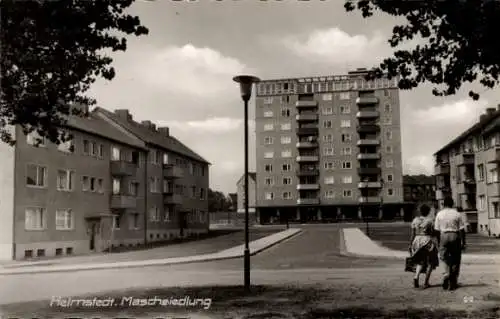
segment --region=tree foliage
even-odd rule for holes
[[[228,211],[231,209],[232,203],[229,197],[227,196],[222,192],[209,189],[208,192],[208,198],[209,212],[223,212]]]
[[[66,0],[62,1],[46,0],[0,0],[0,11],[2,15],[0,36],[1,48],[1,81],[2,89],[0,95],[0,136],[2,141],[14,144],[11,132],[7,129],[9,125],[20,125],[25,134],[33,131],[57,144],[67,139],[57,128],[66,123],[68,115],[73,114],[81,115],[81,110],[68,106],[74,103],[92,106],[96,101],[84,94],[99,76],[110,81],[115,77],[115,69],[111,66],[112,60],[104,51],[126,51],[127,41],[122,35],[126,34],[138,36],[148,34],[148,29],[142,26],[138,17],[127,14],[126,10],[135,0]]]
[[[377,67],[370,72],[368,78],[380,78],[384,72],[391,77],[400,76],[399,87],[403,89],[412,89],[422,83],[429,82],[435,85],[432,93],[437,96],[447,96],[455,94],[465,83],[479,81],[486,89],[495,87],[499,83],[500,63],[500,43],[497,38],[500,30],[500,2],[495,0],[427,0],[423,1],[407,0],[394,1],[380,0],[346,1],[345,8],[348,12],[359,10],[364,18],[370,17],[377,11],[384,12],[393,16],[406,17],[406,24],[394,26],[389,42],[392,47],[398,47],[402,42],[420,37],[424,43],[411,50],[397,50],[392,57],[388,57]],[[470,91],[469,96],[476,100],[481,96],[476,92]]]

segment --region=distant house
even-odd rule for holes
[[[249,199],[248,197],[249,212],[255,213],[256,197],[256,172],[249,172],[248,175],[249,187],[248,191]],[[244,173],[237,183],[237,213],[245,213],[244,207],[245,193],[244,187],[245,182],[244,178],[245,177]]]
[[[426,204],[433,208],[436,206],[437,202],[435,194],[436,187],[435,180],[435,176],[421,175],[403,175],[404,202],[412,208],[410,209],[415,210],[419,205]]]
[[[237,197],[238,199],[237,193],[229,193],[228,195],[231,200],[231,211],[236,211],[237,209]]]

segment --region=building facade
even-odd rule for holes
[[[238,194],[236,193],[229,193],[228,195],[231,201],[231,210],[233,211],[237,211],[238,204],[237,197],[238,199]]]
[[[255,172],[248,172],[248,181],[249,185],[248,194],[248,198],[249,212],[255,213],[256,202],[257,180]],[[237,213],[244,213],[245,209],[244,204],[245,206],[245,181],[244,179],[245,175],[243,174],[241,178],[237,182],[237,191],[236,195],[237,203]]]
[[[403,175],[403,182],[405,209],[405,219],[408,220],[416,216],[418,207],[423,204],[430,206],[434,214],[437,206],[436,196],[436,182],[434,176],[420,175]]]
[[[153,241],[165,240],[189,234],[208,231],[208,202],[204,199],[193,199],[188,194],[182,193],[176,198],[182,208],[185,202],[196,201],[198,219],[189,216],[184,224],[180,223],[171,203],[174,192],[164,191],[180,183],[195,184],[204,189],[208,188],[208,173],[204,176],[184,175],[184,167],[180,165],[163,166],[155,171],[149,164],[150,152],[148,143],[132,132],[103,118],[98,111],[92,111],[85,117],[71,117],[65,127],[60,130],[72,135],[72,140],[57,146],[39,137],[35,132],[26,136],[19,127],[12,127],[16,141],[14,148],[0,143],[3,168],[0,174],[1,195],[0,208],[2,219],[0,259],[4,260],[81,254],[106,251],[117,247],[141,245]],[[179,155],[172,149],[163,148],[163,153],[188,159],[195,156]],[[158,192],[163,198],[154,203]],[[204,162],[204,167],[207,172],[208,163]],[[158,185],[152,183],[159,179]]]
[[[500,105],[498,109],[492,108],[487,108],[485,114],[481,115],[477,123],[435,153],[436,196],[440,209],[445,196],[450,196],[454,199],[456,206],[462,208],[467,214],[471,226],[471,230],[487,236],[500,237],[500,210],[499,206],[500,198],[500,184],[498,178],[498,165],[500,161]]]
[[[256,205],[262,223],[276,217],[282,222],[286,220],[306,221],[371,218],[391,219],[402,214],[403,194],[399,91],[396,79],[365,80],[366,69],[359,69],[347,75],[264,81],[258,84],[256,98],[257,192]]]

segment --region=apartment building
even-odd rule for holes
[[[444,196],[450,196],[454,199],[456,206],[463,209],[467,214],[471,226],[471,230],[487,236],[500,237],[500,216],[499,199],[500,193],[498,175],[498,165],[500,161],[500,104],[497,109],[493,108],[487,108],[485,113],[481,115],[478,122],[435,153],[436,197],[439,207],[442,208]]]
[[[403,177],[404,201],[406,205],[405,210],[405,219],[410,220],[418,214],[417,210],[420,205],[425,204],[431,207],[433,216],[437,207],[436,194],[436,182],[434,176],[420,175],[404,175]]]
[[[257,177],[257,191],[256,206],[262,223],[272,219],[301,221],[373,218],[390,219],[403,213],[402,167],[399,92],[396,79],[365,80],[366,69],[359,69],[346,75],[261,81],[257,87],[256,99]]]
[[[255,213],[256,199],[256,194],[257,180],[255,172],[249,172],[248,175],[249,188],[248,191],[248,198],[249,212]],[[244,179],[245,175],[244,173],[237,182],[237,197],[236,195],[237,201],[237,213],[244,213],[245,211],[245,181]]]
[[[0,259],[4,260],[81,254],[106,251],[113,247],[141,245],[152,240],[162,240],[179,236],[182,231],[180,226],[184,225],[187,232],[203,232],[208,230],[208,215],[201,213],[200,222],[194,220],[181,225],[175,210],[163,209],[171,206],[172,193],[164,193],[164,200],[155,212],[154,222],[148,219],[153,210],[149,209],[151,194],[155,189],[146,183],[150,178],[164,178],[177,185],[179,181],[189,180],[191,184],[208,185],[208,176],[184,178],[180,170],[178,165],[163,166],[161,173],[149,169],[145,164],[149,148],[146,142],[131,132],[102,118],[98,112],[94,111],[83,117],[71,117],[68,122],[61,130],[73,136],[71,141],[58,145],[42,139],[35,133],[25,135],[19,127],[11,127],[17,144],[12,147],[0,142],[0,151],[3,167],[0,171],[0,184],[2,189],[0,196],[1,227],[0,234]],[[197,157],[196,162],[200,162],[199,156],[176,153],[174,148],[169,148],[167,154],[185,159]],[[207,213],[208,201],[197,200],[201,212]],[[175,198],[181,205],[186,196],[182,195]],[[88,113],[88,107],[76,106],[82,108]],[[208,164],[204,161],[205,171]]]

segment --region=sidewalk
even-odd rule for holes
[[[382,246],[373,241],[358,228],[346,228],[342,230],[341,235],[343,238],[344,246],[341,252],[344,255],[358,257],[375,257],[397,259],[404,260],[410,254],[406,251],[393,250]],[[466,252],[462,255],[462,264],[495,264],[500,263],[500,252],[497,254],[470,254]]]
[[[21,265],[13,265],[0,267],[0,275],[39,273],[76,271],[105,269],[126,268],[165,265],[200,262],[237,258],[243,257],[244,245],[240,245],[235,247],[224,250],[214,253],[190,256],[183,257],[129,261],[97,263],[90,264],[54,265],[49,261],[44,261],[29,263],[24,263]],[[293,228],[253,241],[249,243],[250,254],[254,255],[295,235],[301,232],[301,229],[296,228]]]

